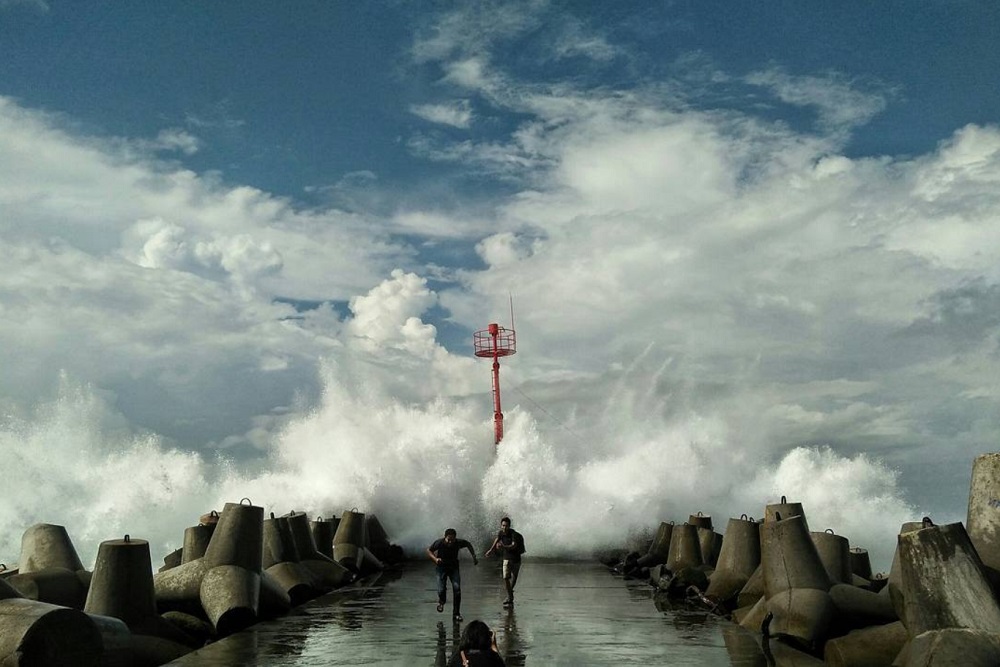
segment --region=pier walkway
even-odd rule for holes
[[[756,667],[767,664],[751,635],[728,621],[708,613],[659,608],[648,583],[621,580],[597,562],[525,560],[516,591],[516,607],[510,611],[502,608],[504,596],[499,559],[481,559],[478,568],[462,557],[463,619],[482,619],[497,632],[499,648],[509,667],[534,667],[631,665],[678,665]],[[289,615],[274,621],[264,622],[169,664],[176,667],[379,665],[390,666],[444,667],[452,655],[463,625],[451,622],[451,590],[444,614],[437,613],[433,564],[428,560],[406,562],[401,572],[383,574],[373,584],[325,596],[293,610]]]

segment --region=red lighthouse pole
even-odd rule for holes
[[[494,417],[495,445],[499,444],[504,435],[503,424],[503,415],[501,405],[500,378],[499,379],[500,367],[499,358],[516,354],[516,339],[514,330],[502,327],[496,323],[490,323],[487,329],[474,332],[474,346],[475,356],[485,358],[492,358],[492,388],[494,408]]]
[[[499,444],[503,437],[503,415],[501,407],[500,381],[499,376],[500,369],[499,358],[499,348],[498,344],[499,326],[495,323],[491,323],[488,329],[492,342],[493,359],[492,372],[494,407],[495,445]]]

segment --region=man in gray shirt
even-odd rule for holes
[[[521,563],[521,556],[525,551],[523,536],[511,528],[511,521],[509,517],[503,517],[500,522],[501,528],[491,546],[484,555],[488,556],[497,551],[501,551],[503,560],[503,577],[507,594],[507,598],[503,604],[504,607],[512,607],[514,602],[513,597],[513,591],[516,584]]]

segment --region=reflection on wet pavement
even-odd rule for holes
[[[531,560],[524,563],[516,591],[516,607],[503,609],[504,592],[498,561],[483,560],[478,568],[462,562],[463,614],[466,622],[479,618],[496,631],[499,649],[509,667],[644,664],[755,667],[766,664],[753,635],[712,614],[671,607],[654,598],[652,588],[643,582],[623,581],[597,563]],[[463,625],[451,622],[451,594],[444,613],[437,613],[433,563],[418,561],[406,563],[402,573],[387,573],[372,584],[321,598],[276,621],[264,622],[169,664],[183,667],[317,665],[409,665],[445,667],[456,649]]]

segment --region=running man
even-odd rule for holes
[[[521,555],[525,552],[523,536],[511,528],[511,521],[509,517],[503,517],[500,522],[501,528],[491,546],[484,555],[488,556],[498,550],[502,552],[503,562],[502,567],[503,577],[508,598],[502,603],[505,608],[513,606],[514,602],[513,590],[516,584],[521,563]]]
[[[459,564],[459,551],[467,547],[472,557],[474,565],[478,565],[478,560],[472,544],[466,540],[457,538],[457,532],[453,527],[445,530],[444,537],[436,540],[427,550],[428,556],[435,562],[436,566],[438,600],[437,611],[442,612],[446,602],[446,580],[451,579],[453,594],[453,620],[460,623],[463,619],[460,613],[461,599],[461,584]]]

